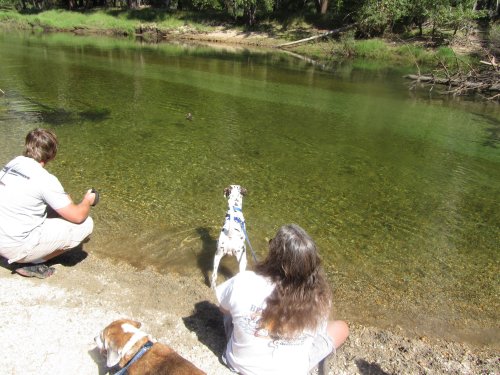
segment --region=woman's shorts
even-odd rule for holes
[[[330,337],[325,330],[324,332],[320,333],[315,337],[311,350],[309,354],[309,368],[311,369],[315,367],[319,362],[325,358],[334,351],[334,346],[332,341]]]

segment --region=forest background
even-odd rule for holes
[[[497,21],[500,15],[500,0],[267,0],[0,0],[0,23],[34,28],[62,30],[80,29],[105,30],[116,34],[131,35],[153,28],[160,31],[166,31],[183,27],[192,31],[205,32],[216,26],[239,28],[243,31],[263,32],[277,38],[292,40],[313,36],[325,30],[349,31],[344,38],[342,56],[352,56],[356,51],[350,43],[355,39],[375,38],[389,34],[406,39],[428,37],[434,46],[445,46],[456,37],[467,36],[479,27],[495,45],[500,39],[500,29]]]

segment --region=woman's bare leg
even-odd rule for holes
[[[349,327],[345,321],[337,320],[329,321],[327,326],[327,330],[328,334],[332,340],[335,348],[336,349],[343,345],[349,335]]]

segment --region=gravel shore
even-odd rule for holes
[[[1,374],[107,374],[108,370],[94,343],[94,337],[113,320],[124,317],[135,319],[143,323],[143,328],[159,341],[170,346],[209,374],[232,374],[218,361],[224,345],[222,321],[212,292],[201,275],[188,277],[170,274],[161,274],[153,270],[137,270],[125,264],[115,264],[106,259],[100,259],[80,249],[72,251],[55,262],[56,274],[45,280],[25,278],[13,273],[4,260],[0,269],[1,288],[0,293],[0,340],[3,344],[3,354],[0,359]],[[417,338],[406,337],[400,333],[363,326],[350,322],[351,334],[347,342],[329,361],[329,374],[500,374],[500,359],[498,351],[492,348],[474,348],[464,344],[421,337]]]

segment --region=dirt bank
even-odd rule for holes
[[[125,264],[113,264],[108,260],[100,259],[91,254],[92,244],[88,243],[84,250],[74,251],[56,262],[56,274],[45,280],[24,278],[12,273],[4,262],[0,270],[1,285],[0,294],[0,340],[3,344],[3,354],[0,359],[1,374],[107,374],[105,363],[95,348],[93,339],[102,328],[115,319],[125,316],[141,321],[144,328],[160,341],[171,346],[209,374],[231,374],[218,360],[224,344],[221,320],[212,291],[206,284],[201,274],[190,277],[158,273],[151,270],[136,270]],[[500,374],[500,360],[498,352],[492,349],[476,349],[463,344],[424,338],[407,338],[398,333],[362,326],[350,322],[352,336],[329,363],[329,374]]]

